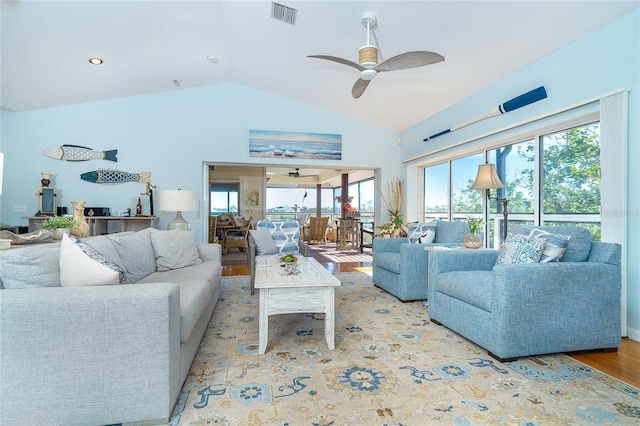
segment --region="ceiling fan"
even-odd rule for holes
[[[333,56],[323,55],[310,55],[307,57],[314,58],[323,59],[343,64],[360,70],[360,77],[355,83],[352,89],[352,96],[357,99],[362,95],[372,79],[376,76],[378,72],[402,70],[420,67],[443,61],[444,57],[438,53],[427,51],[414,51],[401,54],[388,59],[378,64],[378,48],[370,43],[371,30],[377,26],[377,19],[375,15],[370,13],[365,13],[361,21],[367,30],[367,44],[359,50],[359,64],[349,60]]]
[[[299,168],[295,168],[295,171],[291,172],[288,172],[288,175],[289,177],[298,178],[301,176],[299,172]]]

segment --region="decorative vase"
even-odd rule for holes
[[[464,235],[464,239],[463,239],[465,247],[471,249],[477,249],[481,247],[482,245],[482,236],[478,233],[468,233]]]
[[[57,228],[53,230],[53,236],[54,240],[60,240],[62,239],[64,234],[69,234],[70,232],[70,228]]]
[[[393,238],[398,238],[400,237],[401,229],[399,228],[393,230]]]

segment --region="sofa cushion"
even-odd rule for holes
[[[150,235],[156,229],[152,228],[147,228],[140,231],[124,236],[115,235],[110,237],[113,242],[116,249],[124,264],[129,282],[133,283],[156,271],[156,260],[154,251],[152,245]]]
[[[524,228],[520,227],[518,231],[520,235],[531,238],[542,238],[546,241],[545,248],[540,259],[540,263],[547,263],[553,261],[558,262],[563,256],[568,246],[571,236],[553,233],[537,228]]]
[[[446,243],[463,243],[464,235],[470,231],[466,221],[449,221],[439,220],[436,221],[437,225],[436,234],[434,242],[439,244]]]
[[[82,240],[88,244],[95,249],[104,256],[118,265],[122,268],[126,270],[124,263],[114,245],[109,235],[100,235],[102,236],[89,237]],[[125,233],[120,233],[117,235],[123,236],[133,234],[133,232],[129,232]]]
[[[59,259],[60,269],[60,282],[63,287],[114,284],[118,284],[126,280],[125,270],[101,254],[95,249],[83,241],[72,235],[64,234],[61,242]]]
[[[513,232],[524,233],[531,229],[538,229],[549,232],[559,234],[566,235],[570,237],[568,245],[560,261],[563,262],[580,262],[587,261],[591,248],[592,237],[590,232],[585,228],[577,226],[542,226],[538,227],[532,226],[525,226],[521,225],[513,229]]]
[[[31,288],[42,287],[60,287],[59,248],[57,244],[49,246],[50,243],[36,247],[26,247],[0,251],[0,277],[4,289],[9,289]]]
[[[299,249],[298,244],[300,237],[300,227],[298,221],[296,220],[272,221],[266,220],[264,221],[258,221],[256,225],[256,229],[263,230],[268,230],[271,234],[279,253],[283,253],[298,252]]]
[[[437,226],[437,221],[429,221],[431,222],[419,223],[413,223],[409,224],[407,235],[408,235],[407,239],[409,243],[417,243],[421,238],[426,236],[427,231],[431,231],[433,236],[429,241],[423,241],[430,244],[435,238]]]
[[[476,271],[458,271],[442,273],[437,275],[437,284],[436,291],[475,306],[491,313],[492,282],[493,276],[491,271]]]
[[[279,251],[269,230],[263,229],[257,229],[255,230],[250,230],[250,233],[253,239],[256,246],[257,255],[264,255],[275,254]]]
[[[380,253],[376,253],[375,258],[375,262],[376,266],[393,272],[399,275],[400,271],[400,252],[382,252]]]
[[[504,264],[533,263],[539,262],[542,253],[546,244],[546,240],[539,238],[528,238],[518,234],[510,234],[501,247],[496,261],[496,265]]]
[[[182,268],[202,263],[202,259],[199,256],[194,231],[155,231],[150,234],[152,245],[156,260],[156,271],[165,271]]]

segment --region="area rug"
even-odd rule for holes
[[[337,275],[343,285],[336,290],[336,349],[330,352],[325,343],[323,314],[289,314],[270,317],[269,340],[266,354],[258,356],[258,296],[250,296],[248,277],[223,278],[221,296],[184,386],[171,421],[171,425],[404,425],[549,425],[638,424],[640,420],[640,390],[593,369],[565,355],[531,357],[503,364],[488,356],[486,351],[447,329],[429,322],[426,302],[403,303],[373,285],[369,275],[362,273],[342,273]]]

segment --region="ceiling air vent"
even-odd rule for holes
[[[296,24],[297,9],[280,3],[272,2],[271,15],[272,18],[294,25]]]

